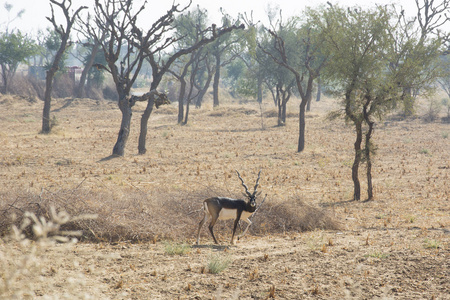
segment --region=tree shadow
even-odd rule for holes
[[[211,249],[219,251],[223,251],[227,250],[231,248],[231,246],[227,245],[192,245],[192,248],[205,249]]]
[[[111,160],[115,158],[120,158],[121,156],[114,154],[112,154],[108,156],[103,158],[96,162],[102,162]]]
[[[342,206],[347,204],[354,203],[367,203],[373,201],[373,199],[360,200],[350,199],[351,200],[346,200],[338,202],[330,202],[320,203],[319,206],[324,207]]]
[[[66,101],[62,107],[52,110],[52,112],[59,112],[64,109],[68,107],[72,104],[75,99],[73,98],[69,99],[66,99]]]
[[[338,202],[330,202],[320,203],[319,206],[324,207],[342,206],[351,203],[355,203],[360,201],[353,199],[350,200],[346,200]]]

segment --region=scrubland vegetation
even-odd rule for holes
[[[2,297],[22,296],[56,298],[104,299],[159,298],[163,299],[220,298],[262,299],[271,296],[282,299],[309,298],[445,298],[448,290],[449,226],[449,154],[448,124],[438,121],[430,123],[421,119],[397,120],[395,115],[388,117],[377,129],[378,154],[374,163],[375,199],[369,202],[352,201],[351,163],[352,159],[352,131],[343,121],[327,121],[326,116],[335,101],[329,97],[315,104],[308,116],[308,145],[302,154],[296,153],[296,115],[290,115],[285,126],[279,128],[272,104],[263,104],[263,130],[259,105],[241,104],[228,100],[217,110],[208,105],[193,111],[191,123],[186,126],[176,125],[176,107],[162,107],[154,117],[150,131],[151,151],[144,155],[132,155],[110,159],[110,146],[115,133],[119,112],[114,102],[85,99],[56,99],[54,112],[57,123],[50,135],[40,135],[38,127],[41,103],[4,95],[0,101],[9,114],[1,118],[2,185],[0,206],[2,235],[6,239],[12,224],[21,225],[27,211],[51,221],[51,207],[73,216],[96,215],[95,219],[80,219],[60,225],[60,231],[82,230],[81,242],[74,244],[28,242],[24,245],[3,239],[1,244],[2,266]],[[228,247],[232,223],[220,221],[214,228],[221,245],[214,246],[208,230],[203,228],[200,247],[193,247],[203,198],[218,195],[240,197],[242,190],[235,168],[247,180],[252,180],[262,168],[260,189],[268,198],[255,216],[248,234],[234,247]],[[130,139],[131,148],[136,147],[137,122],[132,124]],[[25,237],[36,240],[30,229],[24,229]]]
[[[224,12],[221,25],[209,25],[207,10],[174,5],[148,29],[137,26],[147,7],[133,7],[134,1],[95,1],[92,7],[71,7],[72,2],[49,0],[53,7],[65,13],[66,26],[59,26],[52,9],[49,20],[52,27],[37,40],[12,28],[9,20],[0,36],[0,127],[0,299],[372,299],[447,299],[450,289],[450,228],[449,49],[449,35],[442,29],[448,18],[449,2],[417,1],[417,18],[410,18],[397,6],[345,7],[329,3],[305,10],[302,16],[284,19],[280,12],[271,11],[271,26],[263,26],[242,14],[236,20]],[[214,230],[221,244],[215,245],[205,225],[201,231],[200,245],[194,245],[203,199],[214,196],[241,198],[243,190],[236,169],[250,186],[261,169],[258,204],[266,201],[255,214],[249,232],[234,246],[228,244],[232,222],[219,221]],[[82,64],[82,68],[68,66],[69,54]],[[75,30],[80,38],[75,44],[68,40]],[[93,19],[86,18],[88,9],[93,13]]]

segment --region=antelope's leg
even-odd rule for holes
[[[206,209],[206,206],[204,210],[204,215],[202,219],[199,223],[198,231],[197,235],[197,239],[196,244],[198,245],[199,243],[200,231],[203,225],[206,221],[208,217],[208,213],[209,214]]]
[[[218,244],[218,242],[213,232],[213,228],[218,218],[218,215],[211,215],[211,221],[209,227],[210,232],[214,240],[215,244]]]
[[[233,245],[235,245],[234,237],[236,229],[237,229],[237,225],[239,221],[237,218],[234,223],[233,231],[232,233],[231,242],[229,242]]]
[[[231,244],[234,245],[235,245],[235,243],[234,238],[238,223],[239,223],[242,213],[243,212],[237,211],[236,219],[235,219],[232,235],[231,240]]]

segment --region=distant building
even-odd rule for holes
[[[46,78],[46,70],[44,66],[29,66],[28,69],[28,75],[39,80],[45,80]],[[77,66],[71,66],[69,67],[65,67],[65,73],[66,77],[70,78],[74,83],[79,81],[81,76],[82,70],[82,68]]]

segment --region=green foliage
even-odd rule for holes
[[[0,36],[0,65],[2,73],[2,79],[3,85],[2,92],[7,94],[10,80],[14,77],[16,70],[20,63],[27,63],[27,59],[36,53],[36,47],[34,41],[26,35],[24,35],[19,31],[11,33],[3,32]]]
[[[361,161],[368,163],[367,174],[368,182],[371,183],[371,156],[375,149],[371,141],[374,123],[398,105],[403,105],[405,114],[412,114],[414,107],[413,91],[419,91],[429,93],[432,89],[433,83],[439,75],[438,61],[440,47],[442,42],[439,38],[427,37],[423,30],[417,30],[413,22],[405,21],[402,16],[398,14],[393,6],[378,6],[368,9],[363,9],[357,6],[346,8],[334,4],[327,9],[310,15],[323,33],[322,38],[326,41],[323,48],[324,54],[330,58],[324,71],[321,75],[332,88],[332,92],[341,98],[346,120],[354,124],[356,133],[355,152],[355,161],[353,167],[352,177],[355,187],[355,200],[360,198],[360,188],[357,170]],[[369,200],[372,196],[372,185],[368,184],[368,190]],[[361,147],[363,139],[365,144]]]
[[[392,12],[384,8],[364,10],[358,7],[345,9],[334,5],[332,9],[326,10],[322,16],[316,15],[316,22],[322,25],[327,45],[326,50],[331,58],[328,63],[322,75],[333,86],[332,91],[345,99],[343,104],[346,109],[346,116],[351,119],[362,119],[363,109],[369,98],[374,100],[370,109],[373,114],[380,114],[387,110],[391,105],[393,97],[398,91],[392,84],[395,76],[385,68],[389,64],[392,54],[388,52],[393,41],[388,32],[392,16]]]
[[[197,6],[197,8],[180,15],[175,18],[174,23],[174,27],[178,36],[183,37],[178,43],[179,46],[184,47],[188,47],[193,45],[197,41],[199,37],[198,35],[199,31],[205,30],[207,27],[207,19],[208,17],[206,9],[202,9]]]
[[[97,87],[101,86],[105,79],[104,70],[95,67],[91,67],[93,68],[90,68],[88,76],[89,76],[89,84],[93,84]],[[107,65],[104,52],[102,51],[98,51],[95,55],[95,57],[93,62],[94,66],[96,64],[103,65]],[[92,47],[89,47],[86,54],[83,59],[85,64],[89,61],[92,55]]]
[[[44,40],[44,46],[46,50],[45,51],[50,55],[48,56],[53,57],[58,50],[61,44],[61,37],[53,28],[52,30],[48,29],[47,28],[47,33]],[[68,57],[70,51],[65,51],[60,61],[59,62],[58,68],[59,70],[63,70],[66,64]],[[52,59],[49,59],[46,64],[46,69],[50,68],[52,63]]]

